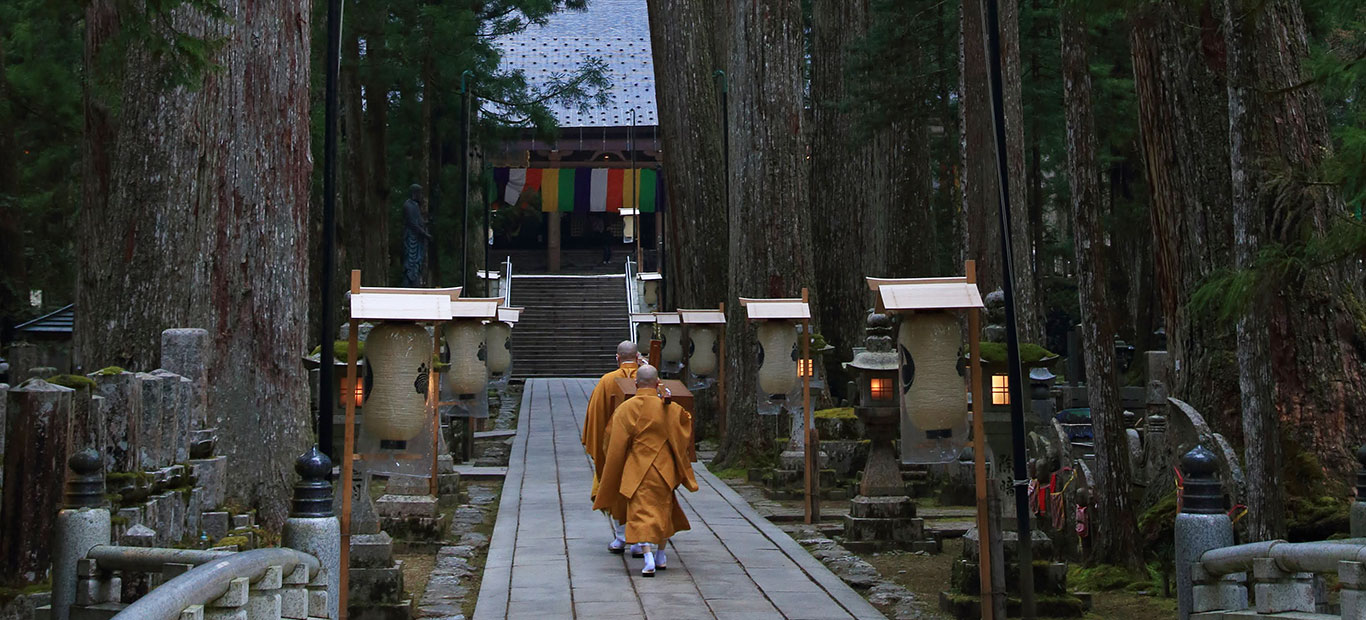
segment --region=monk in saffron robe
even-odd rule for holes
[[[591,394],[587,408],[583,433],[581,439],[587,453],[593,462],[595,471],[590,497],[590,501],[597,496],[598,485],[606,455],[606,442],[603,438],[613,413],[608,397],[617,378],[634,378],[640,361],[636,344],[630,341],[622,341],[617,348],[617,360],[619,368],[603,375]],[[608,545],[608,550],[613,553],[623,553],[625,548],[624,535],[624,524],[619,520],[613,523],[615,537]]]
[[[691,528],[673,492],[680,485],[695,493],[698,489],[688,456],[692,438],[691,415],[678,404],[666,401],[658,395],[659,383],[658,372],[653,366],[645,365],[635,374],[637,394],[619,406],[613,415],[607,435],[607,453],[594,508],[612,511],[617,519],[625,518],[625,540],[641,545],[645,561],[641,576],[652,577],[656,571],[668,568],[665,550],[668,539],[676,533]],[[623,501],[625,505],[625,515],[619,514]]]

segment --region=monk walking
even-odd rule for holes
[[[634,342],[623,341],[618,345],[616,359],[620,368],[603,375],[591,394],[586,413],[582,441],[587,453],[593,462],[595,471],[590,500],[596,499],[599,483],[606,457],[606,443],[604,436],[613,415],[609,397],[613,383],[619,378],[631,378],[635,376],[640,362],[638,351]],[[613,553],[623,553],[625,548],[624,533],[624,524],[619,520],[614,520],[614,540],[608,544],[608,550]]]
[[[616,519],[625,521],[625,540],[642,545],[645,561],[642,576],[653,577],[656,570],[667,569],[665,549],[669,538],[679,531],[689,530],[690,526],[674,494],[675,489],[681,485],[693,492],[699,490],[688,457],[688,449],[692,441],[691,415],[679,405],[666,401],[658,395],[659,375],[654,366],[644,365],[635,374],[637,394],[619,406],[613,415],[607,434],[606,456],[594,508],[611,511]]]

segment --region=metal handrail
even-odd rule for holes
[[[280,566],[285,575],[291,574],[300,564],[306,566],[311,580],[322,568],[314,556],[289,548],[271,548],[232,553],[202,564],[156,588],[114,616],[114,620],[178,620],[183,610],[194,605],[206,605],[226,594],[233,580],[246,577],[252,582],[259,581],[271,566]]]
[[[636,330],[631,317],[640,311],[634,285],[635,279],[634,263],[629,255],[625,262],[625,289],[628,305],[628,313],[627,320],[628,336],[631,342],[638,344]]]
[[[511,295],[512,283],[512,263],[510,255],[505,259],[505,271],[503,285],[502,296],[506,305],[512,307]]]

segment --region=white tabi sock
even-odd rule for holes
[[[667,557],[665,553],[665,549],[668,543],[667,539],[660,545],[654,555],[655,563],[657,570],[666,570]]]
[[[643,543],[640,545],[643,551],[645,563],[642,572],[642,576],[652,577],[657,569],[654,551],[655,546],[648,543]]]

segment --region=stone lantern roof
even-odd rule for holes
[[[899,369],[899,359],[893,347],[892,330],[892,320],[889,315],[877,312],[869,312],[866,324],[865,350],[858,352],[852,361],[845,364],[846,368],[864,371],[894,371]]]

